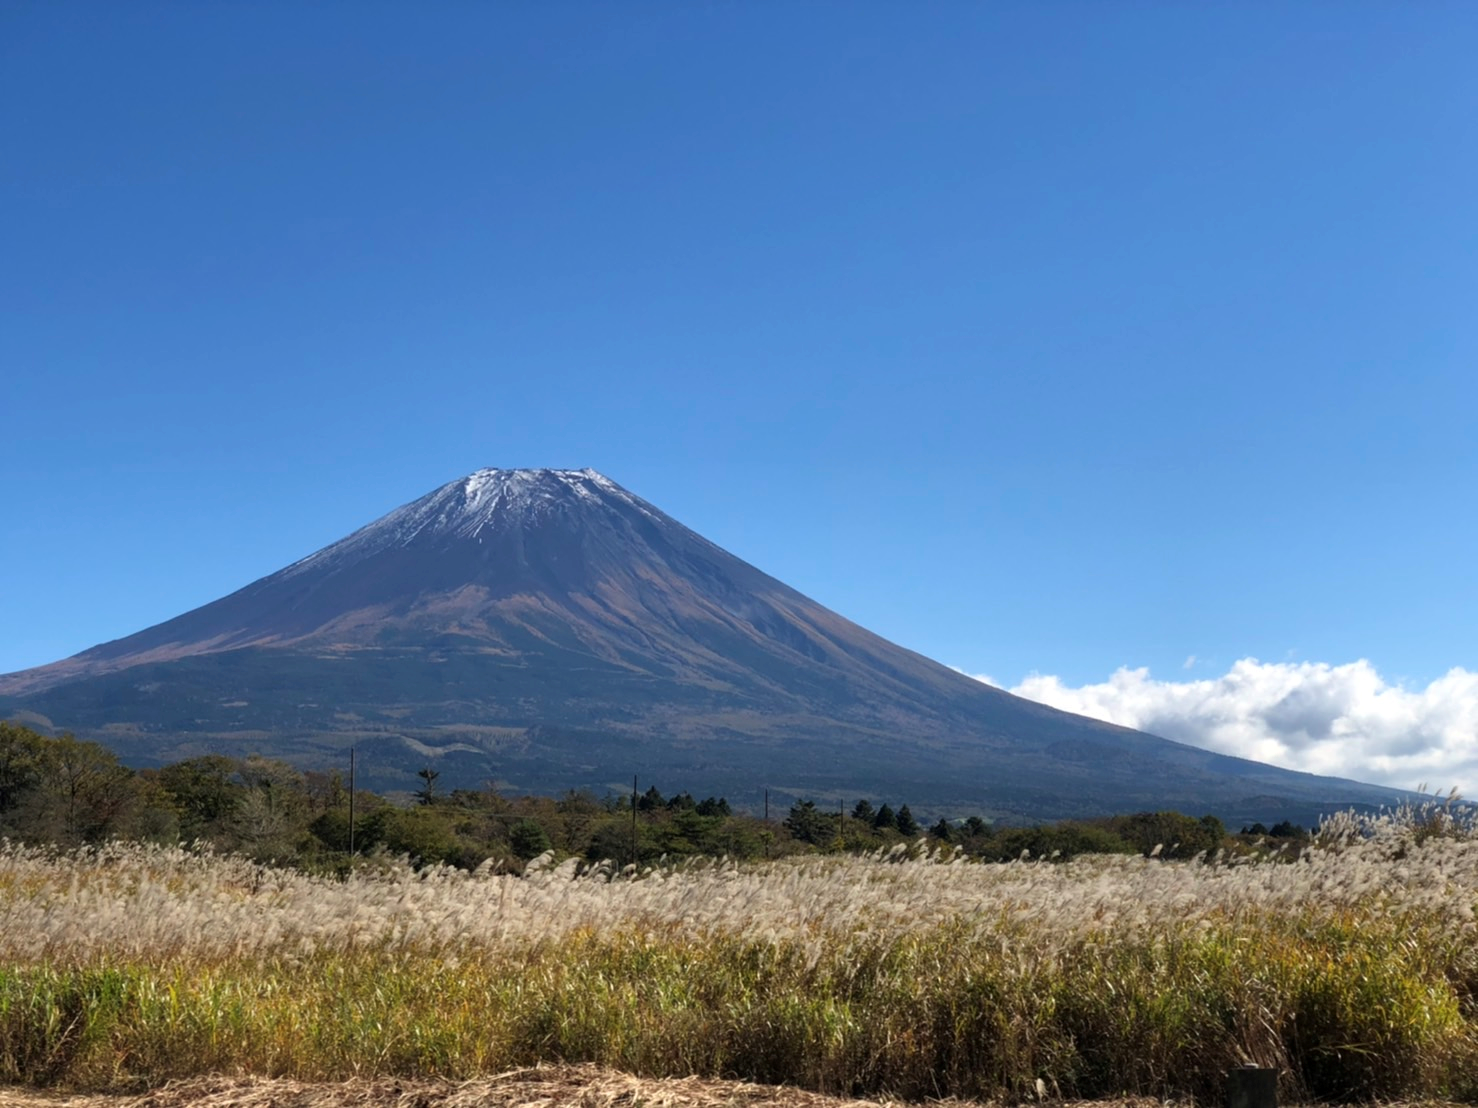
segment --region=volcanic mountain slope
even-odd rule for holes
[[[428,763],[443,770],[443,785],[497,782],[541,792],[643,779],[753,803],[765,787],[782,796],[900,798],[927,810],[1046,818],[1160,807],[1216,812],[1231,820],[1303,817],[1340,806],[1389,802],[1398,794],[1369,785],[1299,774],[1212,753],[1054,710],[991,688],[870,633],[724,551],[594,470],[483,470],[450,483],[301,561],[197,610],[51,665],[0,677],[0,714],[102,740],[136,763],[167,761],[207,751],[258,752],[306,765],[340,763],[347,746],[357,747],[370,784],[394,788]]]

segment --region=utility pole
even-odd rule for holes
[[[349,796],[349,852],[351,859],[355,852],[355,749],[352,745],[350,751]]]
[[[772,836],[768,829],[769,819],[769,797],[768,788],[764,788],[764,821],[766,828],[761,837],[764,844],[766,861],[770,855],[770,840]]]
[[[631,807],[632,811],[632,864],[634,872],[638,859],[638,829],[637,825],[638,785],[638,777],[634,775]]]

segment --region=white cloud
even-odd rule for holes
[[[1409,788],[1424,784],[1441,793],[1454,785],[1471,798],[1478,794],[1478,674],[1458,667],[1419,690],[1387,683],[1367,660],[1337,666],[1323,663],[1263,663],[1249,657],[1237,662],[1221,677],[1176,682],[1153,679],[1146,668],[1121,668],[1104,683],[1070,687],[1054,676],[1033,674],[1008,691],[1051,706],[1127,726],[1197,746],[1290,768]]]

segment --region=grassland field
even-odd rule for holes
[[[1284,1101],[1478,1100],[1478,836],[1462,813],[1437,807],[1370,818],[1335,817],[1296,862],[1166,861],[1118,855],[986,865],[919,848],[864,857],[816,856],[753,864],[710,862],[624,873],[575,860],[536,866],[523,876],[386,866],[334,880],[188,850],[117,844],[70,853],[8,845],[0,850],[0,1082],[80,1093],[135,1093],[208,1077],[306,1082],[471,1081],[536,1065],[593,1065],[641,1079],[729,1079],[838,1096],[1007,1101],[1139,1097],[1220,1102],[1226,1070],[1244,1062],[1278,1068]]]

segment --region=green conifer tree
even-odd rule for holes
[[[912,837],[918,835],[920,831],[920,826],[911,814],[909,807],[905,804],[899,807],[896,819],[898,832],[906,837]]]

